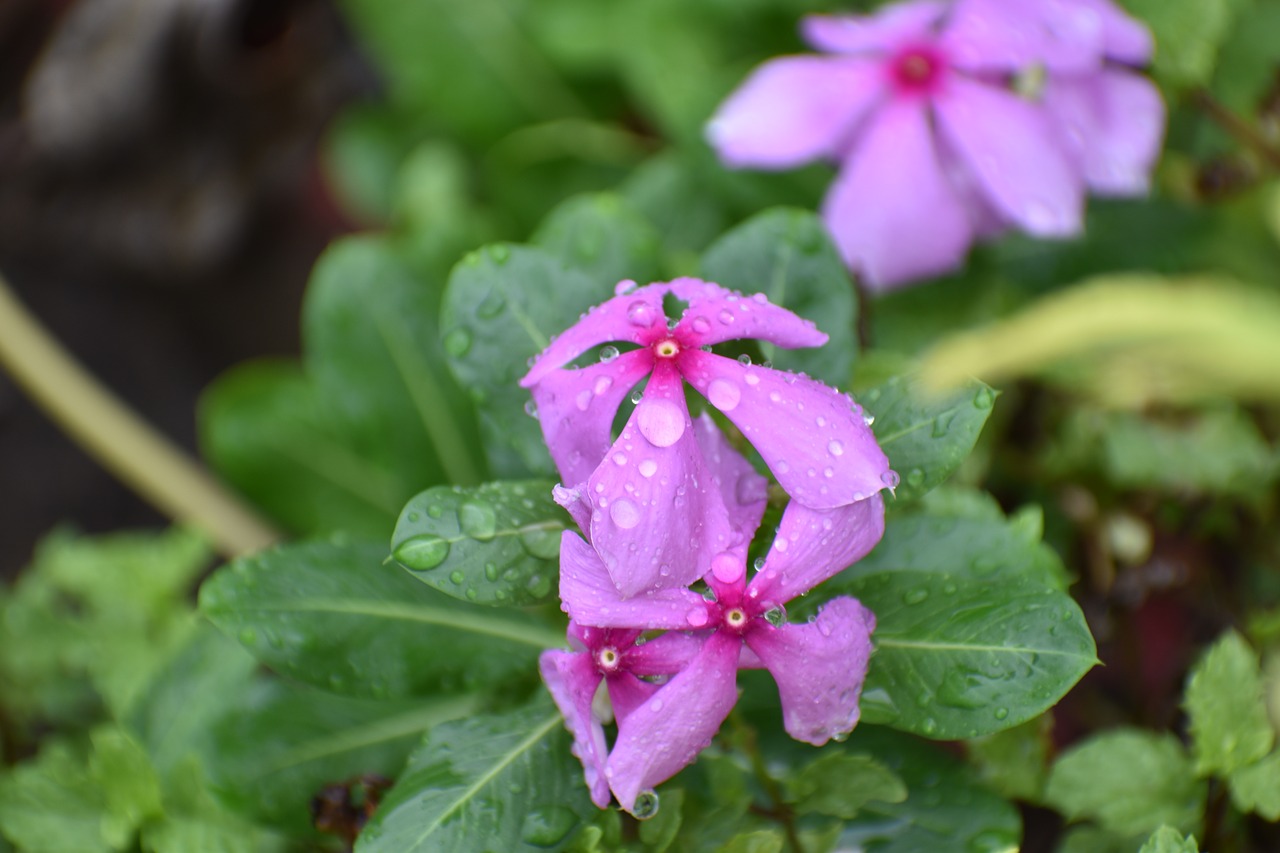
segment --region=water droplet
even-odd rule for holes
[[[472,344],[472,334],[468,329],[461,327],[452,330],[445,336],[443,344],[446,352],[457,359],[463,356],[469,351]]]
[[[638,467],[639,473],[646,478],[651,478],[657,472],[658,466],[657,462],[652,459],[646,459],[641,461]]]
[[[617,452],[613,454],[612,459],[615,464],[619,466],[627,464],[628,458],[624,452]]]
[[[251,628],[244,628],[238,633],[239,640],[243,645],[252,646],[257,643],[257,636],[255,630]]]
[[[490,247],[490,256],[495,263],[499,265],[505,264],[510,257],[510,251],[508,247],[504,245],[498,244]]]
[[[524,407],[524,411],[529,417],[538,418],[538,412],[536,404],[533,400],[525,401]]]
[[[686,622],[693,628],[702,628],[708,623],[709,617],[705,608],[696,607],[689,610],[686,615]]]
[[[923,586],[906,591],[902,597],[904,604],[913,605],[924,602],[929,596],[929,590]]]
[[[538,528],[527,530],[521,533],[519,537],[521,544],[530,555],[540,559],[553,559],[558,557],[562,535],[562,530],[558,526],[550,528]]]
[[[733,313],[727,309],[719,311],[718,319],[721,324],[728,325],[734,323],[735,317]]]
[[[615,347],[611,345],[606,345],[600,349],[599,359],[600,363],[609,363],[615,360],[619,357],[619,350]]]
[[[829,443],[827,448],[829,453],[833,456],[840,457],[844,452],[844,448],[841,442],[833,439]]]
[[[658,794],[652,790],[643,790],[637,797],[633,808],[631,812],[634,817],[639,820],[646,820],[656,815],[659,809],[659,801]]]
[[[875,422],[875,417],[870,414],[864,413],[862,417],[864,424],[868,427],[872,427]]]
[[[495,291],[490,291],[481,301],[477,306],[476,311],[478,316],[485,319],[492,319],[501,314],[506,305],[506,300],[503,295]]]
[[[773,542],[773,548],[781,553],[786,551],[790,545],[786,538],[780,536]]]
[[[736,383],[723,379],[715,379],[709,385],[707,391],[707,399],[714,406],[724,412],[732,411],[738,405],[741,395],[741,390]]]
[[[704,316],[698,316],[693,319],[691,324],[693,331],[700,335],[706,335],[711,329],[711,322]]]
[[[634,280],[626,279],[619,282],[615,287],[615,295],[620,296],[628,295],[636,290],[638,285]]]
[[[954,410],[939,415],[933,420],[932,437],[937,438],[941,438],[947,434],[955,417]]]
[[[642,405],[637,411],[637,425],[642,435],[656,447],[668,447],[677,442],[683,435],[686,429],[685,416],[679,407],[671,401],[659,399]]]
[[[737,359],[738,363],[744,366],[750,366],[752,362],[750,355],[744,353],[744,354],[739,355]]]
[[[920,468],[916,468],[908,472],[906,479],[908,484],[914,488],[918,488],[922,486],[925,480],[925,472]]]
[[[643,392],[639,390],[634,390],[629,398],[632,404],[638,405],[643,398]]]
[[[578,410],[584,412],[588,409],[593,398],[593,393],[589,390],[584,390],[579,392],[575,400]]]
[[[784,607],[780,605],[767,610],[763,615],[764,619],[772,625],[776,627],[780,626],[786,623],[786,612]]]
[[[994,717],[998,720],[1003,720],[1007,718],[1009,713],[1008,709],[1004,707],[997,707],[993,713]]]
[[[396,548],[393,555],[398,562],[412,570],[423,571],[433,569],[441,564],[449,553],[450,545],[448,541],[433,534],[420,534],[404,541]]]
[[[745,565],[743,561],[731,553],[723,552],[714,557],[711,562],[711,569],[716,579],[725,584],[735,583],[742,578],[745,573]]]
[[[895,471],[889,470],[881,475],[880,479],[883,484],[892,491],[897,488],[900,483],[900,477]]]
[[[490,581],[496,581],[498,577],[498,573],[496,564],[492,562],[487,562],[484,567],[484,571],[486,578]]]
[[[605,376],[600,376],[594,382],[592,390],[594,394],[598,396],[604,394],[612,386],[613,382],[612,378]]]
[[[465,580],[465,574],[460,570],[455,570],[449,574],[449,579],[456,585],[461,585]]]
[[[976,409],[987,409],[991,408],[994,402],[994,392],[989,388],[983,387],[976,392],[972,402]]]
[[[577,824],[579,820],[577,814],[566,806],[552,805],[535,808],[525,816],[521,830],[521,840],[530,845],[547,848],[555,846],[561,842]]]
[[[628,499],[622,498],[613,502],[609,509],[610,517],[617,526],[622,529],[632,529],[639,523],[641,516],[639,508]]]
[[[656,314],[651,306],[642,300],[637,300],[628,305],[627,312],[628,321],[633,325],[646,328],[652,325],[656,318]]]
[[[463,533],[479,541],[487,541],[493,539],[496,533],[497,518],[495,510],[489,503],[477,500],[470,500],[463,503],[458,510],[458,518],[459,526]]]

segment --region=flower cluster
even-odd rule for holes
[[[845,259],[871,288],[883,289],[946,271],[961,263],[971,243],[1014,226],[1041,238],[1079,234],[1085,188],[1103,195],[1143,194],[1164,133],[1164,106],[1154,85],[1131,69],[1149,61],[1153,48],[1148,30],[1107,0],[915,0],[886,7],[873,16],[810,16],[801,28],[808,43],[827,54],[781,57],[763,64],[726,100],[708,126],[708,138],[727,165],[784,169],[819,157],[837,161],[840,171],[823,204],[823,216]]]
[[[555,495],[576,519],[583,535],[566,531],[562,539],[560,593],[574,651],[549,650],[540,658],[543,678],[565,716],[594,801],[603,808],[613,795],[627,811],[644,812],[642,793],[681,770],[709,743],[737,700],[736,670],[765,667],[779,684],[785,727],[793,737],[817,745],[848,733],[857,722],[859,696],[871,649],[874,616],[853,598],[835,597],[807,624],[787,623],[784,605],[864,556],[884,533],[884,505],[879,491],[898,482],[853,398],[807,377],[713,354],[713,344],[752,337],[786,348],[822,345],[827,335],[759,294],[748,298],[707,282],[686,278],[642,287],[623,281],[615,297],[592,309],[537,357],[522,384],[531,389],[546,441],[563,480]],[[691,418],[685,392],[686,382],[739,429],[790,497],[770,549],[748,579],[748,549],[765,512],[768,481],[732,446],[708,413]],[[627,395],[637,404],[616,439],[611,438],[614,418]],[[686,304],[680,320],[668,323],[663,299]],[[580,369],[567,364],[599,346],[599,362]],[[617,722],[617,738],[610,750],[603,726],[610,713]],[[602,711],[597,692],[604,683],[612,711]]]

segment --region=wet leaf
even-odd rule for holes
[[[492,483],[473,488],[437,486],[416,496],[404,508],[392,538],[392,555],[417,579],[453,597],[482,604],[501,605],[529,605],[554,600],[558,591],[558,562],[561,533],[571,524],[569,517],[551,498],[552,482],[536,480]]]

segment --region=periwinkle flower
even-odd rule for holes
[[[807,17],[802,30],[809,43],[827,54],[783,57],[762,64],[721,106],[708,128],[709,139],[727,165],[785,169],[819,157],[837,161],[840,171],[823,204],[823,216],[847,263],[874,289],[883,289],[958,267],[972,242],[1014,226],[1039,237],[1064,237],[1080,232],[1085,187],[1112,194],[1141,193],[1159,148],[1164,112],[1157,92],[1148,81],[1122,67],[1147,61],[1152,46],[1145,29],[1106,0],[916,0],[885,7],[873,16]]]
[[[608,784],[623,808],[631,810],[640,792],[667,779],[689,763],[709,743],[737,700],[736,671],[741,666],[764,666],[778,683],[786,730],[797,739],[816,745],[846,735],[858,722],[860,694],[870,655],[875,616],[853,598],[837,597],[824,604],[813,621],[803,624],[787,623],[781,607],[864,556],[884,534],[884,506],[879,494],[835,509],[816,510],[793,501],[785,512],[768,556],[749,582],[745,564],[726,555],[718,559],[706,579],[714,600],[687,589],[663,589],[626,599],[618,596],[597,553],[575,534],[565,532],[561,550],[561,598],[573,621],[597,625],[696,632],[707,637],[688,665],[651,697],[631,710],[604,767]]]
[[[744,546],[730,518],[739,506],[763,501],[763,482],[747,469],[719,487],[690,416],[683,386],[687,382],[740,429],[794,500],[816,508],[839,507],[871,496],[891,482],[888,461],[852,399],[813,379],[709,353],[702,348],[734,339],[757,338],[785,348],[822,345],[828,338],[812,324],[757,294],[749,298],[698,279],[684,278],[638,288],[624,281],[615,297],[593,308],[545,349],[520,384],[531,389],[547,444],[570,494],[586,504],[578,513],[591,542],[605,562],[614,584],[625,598],[655,588],[685,586],[706,574],[715,555]],[[611,424],[624,397],[647,376],[647,387],[616,441],[611,441]],[[612,343],[637,346],[623,353],[611,348],[599,363],[577,370],[564,366],[593,347]],[[662,304],[668,294],[689,305],[677,322],[669,323]]]

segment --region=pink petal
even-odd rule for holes
[[[762,602],[763,607],[780,605],[808,591],[856,562],[872,550],[884,534],[884,503],[880,494],[835,509],[815,510],[795,502],[789,504],[783,515],[773,544],[760,571],[748,586],[748,598]]]
[[[708,623],[707,603],[701,596],[683,587],[661,589],[624,598],[615,586],[597,552],[576,534],[566,531],[562,535],[560,558],[560,593],[562,607],[574,622],[599,627],[625,627],[647,629],[680,629],[701,628]]]
[[[601,809],[610,804],[609,786],[605,776],[605,763],[608,749],[602,726],[592,715],[592,702],[601,678],[590,655],[559,650],[548,650],[539,657],[539,665],[543,680],[565,719],[566,727],[574,738],[573,752],[583,764],[585,779],[593,801]]]
[[[653,357],[649,349],[641,349],[622,354],[610,363],[598,363],[581,369],[553,371],[545,375],[531,390],[547,446],[565,483],[580,483],[585,481],[602,460],[612,441],[611,430],[614,417],[624,397],[652,369]]]
[[[707,637],[676,631],[670,631],[656,638],[630,648],[626,655],[626,666],[632,672],[640,676],[669,675],[679,672],[689,665],[701,650]]]
[[[857,59],[811,56],[790,56],[770,60],[755,70],[719,108],[705,129],[708,141],[727,165],[737,167],[789,168],[817,158],[833,156],[869,108],[883,95],[885,85],[878,63]]]
[[[1045,237],[1074,235],[1080,231],[1083,199],[1083,183],[1046,114],[1035,106],[1002,89],[956,77],[950,81],[947,95],[937,98],[935,105],[942,129],[962,159],[977,176],[982,189],[996,209],[1033,235]]]
[[[832,508],[866,498],[884,488],[889,464],[870,429],[847,397],[820,382],[798,375],[742,363],[713,354],[694,351],[684,353],[685,378],[743,432],[776,476],[779,483],[796,501],[815,508]]]
[[[607,689],[616,720],[620,722],[629,716],[658,690],[659,685],[641,680],[631,673],[620,671],[605,677]]]
[[[648,701],[619,723],[618,737],[607,763],[605,772],[613,792],[624,810],[632,811],[639,792],[655,787],[694,761],[701,750],[707,747],[737,701],[736,666],[741,639],[725,632],[717,632],[710,637],[697,657]]]
[[[760,523],[767,504],[768,479],[757,473],[751,464],[732,447],[709,415],[703,412],[694,422],[695,436],[727,510],[731,534],[727,552],[745,563],[747,549]],[[712,565],[714,570],[717,558],[712,558]]]
[[[1102,194],[1117,195],[1141,195],[1147,191],[1151,172],[1160,152],[1165,120],[1164,104],[1156,87],[1144,77],[1122,70],[1105,69],[1095,75],[1073,78],[1052,78],[1047,82],[1043,95],[1044,109],[1056,122],[1064,139],[1080,167],[1090,188]]]
[[[527,388],[534,386],[551,372],[567,364],[583,353],[598,345],[610,342],[628,342],[645,345],[655,336],[666,332],[662,300],[668,289],[664,283],[637,288],[619,295],[591,308],[575,323],[553,340],[536,359],[520,385]]]
[[[694,435],[681,380],[670,361],[658,361],[642,399],[603,462],[589,478],[584,496],[592,505],[591,540],[623,598],[659,588],[687,586],[709,571],[712,557],[728,548],[732,536],[726,510]]]
[[[1151,60],[1154,50],[1154,42],[1147,26],[1141,21],[1131,16],[1110,0],[1058,0],[1056,5],[1075,9],[1076,13],[1091,12],[1100,17],[1105,56],[1116,61],[1138,66],[1144,65]]]
[[[961,265],[973,236],[970,212],[942,167],[922,100],[902,100],[886,105],[878,112],[844,165],[823,204],[823,216],[847,264],[859,272],[868,286],[876,290],[939,274]]]
[[[591,509],[589,502],[585,499],[582,493],[586,487],[584,483],[574,488],[567,488],[558,484],[552,490],[553,500],[567,511],[584,535],[589,539],[590,531]]]
[[[977,72],[1017,72],[1038,64],[1056,72],[1082,72],[1097,68],[1103,58],[1103,28],[1100,16],[1077,5],[1077,0],[1065,4],[1047,0],[958,0],[947,23],[940,43],[955,67]]]
[[[875,616],[855,599],[841,596],[826,603],[812,622],[805,624],[787,624],[777,628],[756,619],[745,640],[777,681],[786,730],[793,738],[818,746],[852,731],[860,716],[859,699],[872,647],[870,636],[875,626]]]
[[[875,15],[863,16],[844,15],[838,16],[810,15],[802,20],[801,27],[802,36],[813,46],[821,50],[840,53],[881,53],[893,50],[907,42],[928,38],[947,8],[944,3],[927,0],[885,5]]]
[[[672,293],[690,304],[674,331],[688,348],[697,348],[730,340],[748,338],[768,341],[782,348],[816,347],[825,344],[830,338],[818,329],[813,321],[802,318],[785,308],[773,305],[763,293],[746,296],[700,280],[684,278],[671,282]]]

